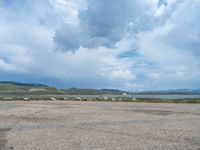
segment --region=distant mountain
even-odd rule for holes
[[[87,89],[75,88],[65,89],[67,90],[57,89],[44,84],[34,83],[25,83],[9,81],[0,81],[0,94],[8,94],[27,95],[117,95],[130,94],[129,92],[117,90],[118,89]]]
[[[129,94],[129,92],[122,91],[113,89],[99,89],[101,90],[95,89],[87,89],[75,88],[71,88],[64,91],[66,92],[66,93],[70,95],[121,95],[125,93]]]
[[[173,90],[162,90],[148,91],[134,92],[134,94],[200,94],[200,89],[175,89]]]
[[[10,85],[8,84],[12,85],[23,86],[27,86],[31,87],[29,86],[36,87],[46,87],[44,88],[49,87],[48,85],[36,83],[23,83],[19,82],[7,81],[0,81],[0,84],[6,84]]]
[[[115,89],[101,89],[102,92],[107,93],[112,93],[114,95],[118,95],[129,94],[133,94],[131,92],[123,91]]]
[[[123,91],[115,89],[90,89],[76,88],[62,89],[58,89],[54,87],[49,86],[44,84],[36,83],[25,83],[9,81],[0,81],[0,94],[8,94],[27,95],[125,95],[152,94],[200,94],[200,89],[185,89],[165,90],[145,91],[135,92],[131,92]]]

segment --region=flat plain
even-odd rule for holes
[[[97,102],[63,101],[0,101],[0,138],[1,150],[7,149],[20,150],[91,150],[95,149],[102,150],[152,150],[159,149],[164,150],[168,149],[185,150],[200,150],[200,104],[178,104],[156,103],[143,103],[121,102]]]

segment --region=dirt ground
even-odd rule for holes
[[[66,101],[31,101],[27,102],[21,101],[16,102],[0,102],[0,150],[54,150],[146,150],[153,150],[157,149],[166,150],[200,150],[200,104],[160,104],[140,103],[118,102],[88,102]]]

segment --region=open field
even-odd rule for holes
[[[89,150],[97,149],[114,150],[122,149],[129,150],[136,150],[151,149],[149,150],[161,149],[200,150],[200,104],[177,104],[155,103],[137,103],[115,102],[92,102],[70,101],[0,101],[0,138],[1,150],[3,146],[16,150],[60,150],[71,149],[80,150],[84,149]]]

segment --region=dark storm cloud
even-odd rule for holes
[[[62,27],[57,30],[54,39],[58,49],[63,51],[72,50],[76,50],[80,47],[92,48],[96,48],[102,46],[109,48],[114,47],[116,43],[122,39],[125,35],[129,27],[130,23],[136,27],[131,30],[138,30],[138,28],[144,28],[149,25],[145,25],[144,21],[147,17],[144,11],[141,11],[146,7],[141,1],[137,0],[128,0],[124,1],[118,0],[103,0],[99,1],[89,1],[87,9],[81,11],[79,15],[80,25],[76,26],[68,24],[64,24]],[[135,26],[140,23],[140,26]]]

